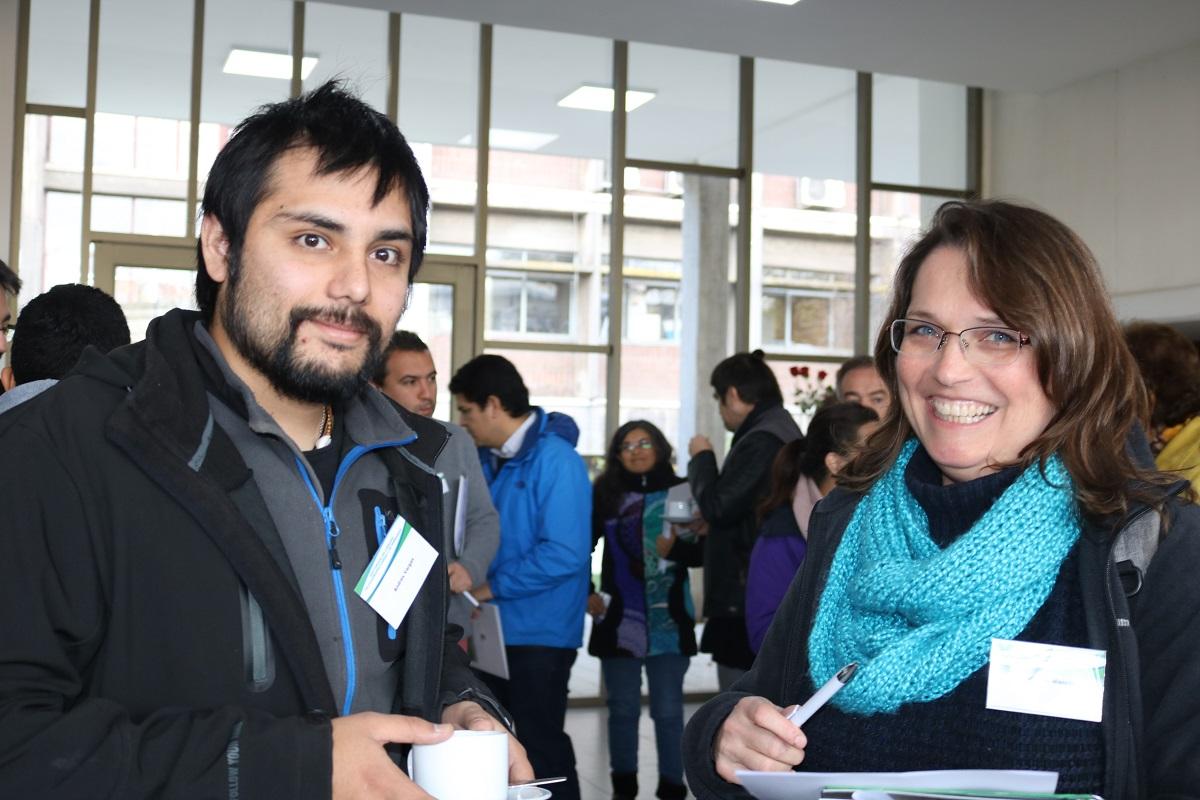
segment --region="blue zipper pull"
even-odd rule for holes
[[[386,537],[388,529],[386,517],[379,506],[374,506],[374,516],[377,539],[377,543],[381,545]],[[395,628],[389,625],[387,631],[389,640],[395,640],[398,636]]]
[[[330,558],[331,568],[335,570],[341,570],[342,566],[336,545],[337,539],[340,535],[340,529],[333,515],[333,509],[329,506],[322,507],[322,514],[325,522]]]

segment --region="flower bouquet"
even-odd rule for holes
[[[836,394],[834,387],[828,383],[829,373],[825,370],[812,371],[809,366],[801,366],[795,365],[789,368],[790,373],[796,381],[796,386],[793,393],[793,399],[803,415],[809,416],[824,405],[834,401]]]

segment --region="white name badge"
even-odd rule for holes
[[[1017,712],[1096,722],[1102,719],[1106,653],[1100,650],[997,639],[992,639],[986,705],[988,709]]]
[[[355,587],[355,592],[394,628],[399,628],[437,558],[437,551],[402,517],[398,516]]]

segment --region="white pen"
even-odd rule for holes
[[[805,723],[839,691],[852,679],[858,668],[857,662],[852,662],[841,669],[831,678],[806,702],[788,715],[787,719],[799,727]]]

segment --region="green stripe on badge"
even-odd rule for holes
[[[387,545],[389,539],[385,538],[384,547],[378,550],[355,587],[355,592],[369,602],[383,579],[413,528],[405,519],[399,518],[403,523],[400,534],[391,546]],[[371,586],[370,592],[365,592],[365,586]]]

